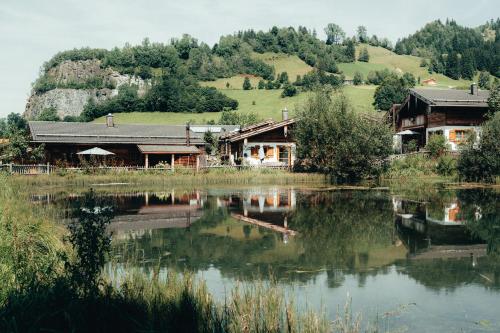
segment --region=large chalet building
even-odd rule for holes
[[[148,168],[167,165],[173,168],[178,166],[198,168],[204,166],[208,159],[204,137],[206,132],[211,132],[219,142],[219,149],[224,160],[232,165],[293,166],[295,143],[292,138],[291,131],[295,121],[287,117],[287,110],[283,115],[287,118],[278,122],[270,120],[243,128],[235,125],[156,125],[134,124],[116,124],[112,115],[107,115],[106,124],[74,122],[30,121],[29,126],[32,144],[45,146],[45,162],[66,167],[79,167],[89,157],[81,156],[82,152],[93,151],[95,147],[113,156],[106,158],[106,164],[113,166],[134,166]]]
[[[469,90],[445,89],[410,89],[409,94],[402,104],[393,106],[386,116],[387,121],[392,124],[396,134],[395,147],[401,147],[410,140],[416,140],[419,147],[424,147],[431,135],[439,134],[444,136],[449,144],[452,151],[458,150],[459,146],[464,143],[470,135],[479,135],[481,126],[488,111],[488,103],[489,91],[480,91],[474,83]]]

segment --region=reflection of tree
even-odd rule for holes
[[[299,230],[299,236],[290,239],[289,243],[284,246],[281,234],[240,224],[230,219],[226,209],[219,208],[209,199],[203,217],[187,229],[175,229],[153,230],[133,241],[145,259],[160,258],[161,264],[172,268],[193,270],[207,269],[214,264],[224,275],[242,278],[252,278],[257,274],[264,278],[270,273],[275,277],[306,281],[327,269],[348,270],[354,273],[359,267],[365,268],[373,264],[370,260],[370,249],[389,247],[392,242],[392,220],[391,203],[387,196],[379,197],[370,194],[345,193],[324,193],[311,196],[303,196],[300,201],[300,208],[290,217],[290,228]],[[125,261],[135,257],[140,252],[126,251],[128,244],[122,244],[116,248]],[[338,279],[342,280],[341,273],[326,272],[330,275],[335,275],[331,283]],[[242,235],[241,239],[228,236],[236,230]],[[152,260],[144,266],[157,264],[158,260]],[[215,228],[217,233],[209,232]],[[376,270],[369,273],[376,274]]]
[[[427,287],[436,290],[444,289],[450,291],[462,286],[473,283],[491,287],[496,289],[500,287],[500,263],[492,258],[485,257],[477,259],[474,267],[472,258],[421,260],[414,260],[406,262],[398,269]]]
[[[393,242],[393,227],[392,204],[387,196],[374,194],[373,192],[322,192],[311,197],[301,198],[298,202],[298,208],[294,213],[290,223],[291,228],[299,231],[299,238],[305,250],[300,257],[300,264],[309,267],[325,267],[329,270],[341,270],[349,272],[357,272],[361,285],[369,274],[377,274],[377,270],[365,270],[372,265],[378,268],[389,263],[371,262],[370,254],[373,250],[386,248],[391,246]],[[339,281],[338,271],[328,275],[334,278],[328,282],[333,286],[338,285]]]
[[[457,195],[461,204],[462,215],[466,222],[467,227],[473,235],[482,239],[487,243],[487,252],[491,255],[500,255],[500,194],[495,191],[486,189],[480,190],[470,190],[458,191]]]
[[[79,207],[73,212],[76,218],[68,225],[69,233],[68,239],[77,254],[75,260],[68,264],[71,280],[80,291],[87,295],[97,293],[101,270],[105,262],[105,257],[110,247],[110,238],[105,229],[113,217],[113,210],[109,203],[104,200],[98,198],[91,189],[82,199],[78,201]]]

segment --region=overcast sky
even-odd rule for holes
[[[498,17],[500,13],[500,0],[421,0],[417,1],[397,0],[301,0],[174,0],[109,0],[0,0],[0,118],[11,112],[23,112],[32,82],[36,79],[40,66],[58,51],[86,46],[102,48],[121,46],[126,42],[133,44],[139,43],[146,36],[152,41],[168,41],[172,38],[187,33],[212,45],[222,35],[249,28],[268,30],[272,26],[293,26],[304,25],[311,29],[315,28],[323,39],[323,27],[331,21],[341,25],[348,35],[352,35],[358,25],[366,25],[368,33],[390,38],[394,43],[399,38],[414,32],[426,23],[436,19],[454,18],[460,25],[477,26],[492,18]]]

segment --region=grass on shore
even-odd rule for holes
[[[152,169],[149,171],[114,171],[98,170],[94,173],[73,172],[55,173],[48,175],[40,175],[32,177],[20,176],[13,176],[17,183],[29,186],[57,185],[62,184],[70,186],[117,183],[122,183],[144,185],[166,186],[175,185],[229,185],[233,184],[244,185],[263,185],[267,184],[278,185],[311,184],[323,184],[326,180],[325,176],[320,174],[306,173],[295,173],[284,170],[270,169],[261,169],[239,170],[222,168],[218,169],[204,170],[197,173],[190,169],[183,169],[177,168],[175,172],[167,171],[156,171]]]

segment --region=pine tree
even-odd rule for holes
[[[460,67],[460,63],[457,52],[452,52],[448,55],[446,63],[446,69],[445,74],[449,77],[456,80],[460,79],[461,72]]]
[[[245,77],[243,84],[243,90],[251,90],[252,88],[250,80],[248,77]]]
[[[355,45],[353,41],[349,39],[347,42],[346,48],[345,50],[345,54],[348,61],[353,62],[356,60],[355,55]]]
[[[361,73],[359,72],[355,72],[353,79],[353,84],[355,85],[359,85],[363,83],[363,77]]]
[[[360,50],[360,53],[358,57],[358,61],[363,62],[369,62],[369,55],[368,51],[366,47],[365,47]]]
[[[480,88],[485,89],[490,89],[490,74],[486,71],[481,71],[479,75],[479,77],[478,84]]]
[[[468,50],[463,53],[461,61],[461,76],[466,79],[471,80],[473,79],[475,72],[475,66],[473,57],[470,51]]]

